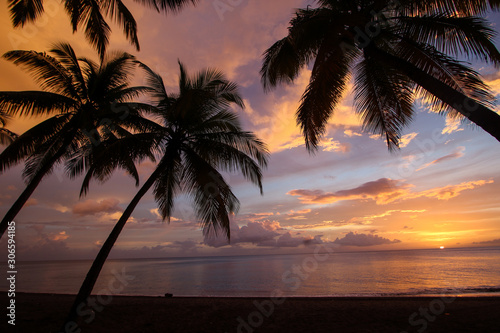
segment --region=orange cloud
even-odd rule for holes
[[[349,220],[349,223],[356,224],[369,224],[373,223],[373,220],[376,219],[389,216],[394,214],[395,213],[422,213],[427,211],[424,209],[422,210],[389,210],[383,213],[379,214],[370,215],[361,217],[355,217]]]
[[[151,214],[152,214],[156,217],[156,221],[158,222],[162,222],[163,220],[162,215],[160,213],[158,208],[154,208],[149,210]],[[171,222],[181,221],[181,219],[171,216],[170,219]]]
[[[323,148],[322,149],[323,151],[334,152],[340,152],[345,153],[350,151],[350,145],[347,143],[342,143],[338,141],[335,141],[331,138],[327,138],[329,139],[325,139],[318,145]]]
[[[408,146],[411,141],[419,134],[415,132],[404,135],[404,136],[401,137],[400,142],[400,148],[404,148]]]
[[[442,200],[447,200],[455,197],[459,195],[462,191],[471,189],[488,184],[494,183],[494,180],[485,181],[487,180],[481,180],[475,181],[466,182],[456,185],[450,185],[421,192],[415,193],[410,197],[413,198],[421,197],[436,198]]]
[[[358,137],[363,136],[363,134],[356,132],[352,131],[354,130],[348,129],[344,131],[344,133],[347,137],[360,136]]]
[[[62,231],[57,234],[52,236],[51,239],[51,240],[56,241],[65,240],[69,238],[69,235],[66,234],[66,231]]]
[[[119,206],[119,201],[115,199],[109,198],[111,199],[106,199],[99,201],[92,200],[90,199],[80,203],[78,203],[73,207],[72,212],[75,214],[83,216],[90,215],[96,215],[104,213],[114,213],[123,211]]]
[[[310,71],[304,70],[299,77],[295,80],[294,85],[285,87],[285,94],[278,97],[277,93],[270,93],[268,98],[264,101],[265,107],[268,111],[265,114],[253,109],[250,101],[245,100],[245,111],[249,118],[255,128],[254,131],[259,138],[266,142],[271,152],[277,152],[297,147],[304,145],[304,139],[301,134],[300,129],[297,125],[295,115],[296,111],[299,106],[300,98],[309,81]]]
[[[31,199],[28,199],[24,206],[25,207],[38,205],[38,200],[34,198],[29,198]]]
[[[457,132],[462,131],[465,129],[461,128],[460,129],[461,121],[459,118],[455,118],[447,117],[446,120],[446,125],[444,129],[442,130],[442,134],[450,134],[454,132]]]

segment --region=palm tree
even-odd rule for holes
[[[5,115],[1,110],[0,112],[0,144],[4,145],[5,144],[10,144],[16,137],[17,139],[17,134],[9,130],[5,127],[7,125],[9,116]]]
[[[225,79],[221,72],[210,69],[202,71],[193,77],[189,77],[183,65],[180,65],[179,94],[167,94],[161,77],[144,65],[150,85],[154,91],[153,95],[157,101],[156,116],[161,125],[157,130],[151,133],[138,133],[139,138],[130,137],[116,142],[116,146],[103,155],[114,160],[119,144],[142,155],[151,149],[161,157],[155,170],[145,182],[123,213],[97,255],[84,281],[72,307],[67,322],[77,320],[77,313],[83,309],[108,255],[131,214],[142,197],[152,188],[163,219],[171,220],[174,196],[182,191],[190,195],[194,201],[195,210],[205,233],[222,229],[230,239],[229,215],[238,211],[239,202],[218,170],[239,171],[262,190],[260,167],[266,166],[268,154],[265,145],[249,132],[242,131],[237,116],[229,110],[231,105],[244,106],[235,84]]]
[[[102,60],[105,54],[106,48],[109,42],[109,36],[111,29],[104,17],[106,15],[110,16],[114,21],[121,25],[124,33],[131,43],[138,51],[140,48],[137,33],[137,24],[132,14],[121,0],[64,0],[63,3],[71,21],[73,32],[76,32],[79,27],[84,29],[86,37],[90,44],[96,48]],[[11,17],[14,27],[24,26],[27,23],[36,21],[44,12],[43,0],[8,0]],[[190,3],[196,4],[197,0],[135,0],[138,2],[159,12],[176,12],[180,10]]]
[[[496,32],[489,27],[487,20],[470,15],[479,14],[490,8],[499,8],[499,1],[402,0],[395,5],[394,1],[384,0],[364,1],[350,0],[346,1],[324,0],[315,8],[299,9],[291,20],[287,36],[277,42],[265,52],[261,72],[264,88],[268,89],[284,82],[292,82],[306,65],[313,61],[310,82],[303,95],[296,116],[305,138],[307,150],[314,151],[326,129],[327,122],[341,98],[351,77],[355,77],[354,86],[356,111],[362,116],[364,128],[385,137],[390,150],[398,147],[401,129],[410,122],[414,114],[413,106],[415,98],[423,96],[432,107],[453,116],[466,117],[500,141],[500,116],[490,109],[494,99],[477,72],[463,62],[456,59],[459,55],[500,65],[500,54],[492,42]]]
[[[132,135],[126,130],[145,131],[151,122],[141,117],[140,112],[146,107],[142,104],[129,102],[136,97],[149,89],[145,87],[129,87],[129,81],[133,69],[137,67],[135,59],[132,55],[125,53],[118,53],[98,65],[89,59],[77,57],[70,44],[56,44],[50,52],[55,56],[33,51],[15,51],[7,52],[4,57],[30,72],[44,91],[0,91],[0,108],[9,115],[22,116],[44,116],[48,118],[28,130],[12,142],[0,155],[0,173],[12,166],[26,160],[23,175],[27,183],[26,188],[6,214],[0,224],[0,238],[6,229],[8,222],[12,221],[44,177],[50,174],[55,166],[65,160],[70,160],[74,166],[71,176],[75,176],[84,171],[91,159],[78,160],[78,155],[82,147],[91,146],[96,153],[104,148],[103,142],[111,142],[112,138]],[[122,167],[135,177],[138,183],[138,175],[132,160],[116,160],[114,166]],[[109,173],[103,168],[94,171],[103,179]]]

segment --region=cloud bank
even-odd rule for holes
[[[346,246],[350,246],[363,247],[390,244],[400,243],[401,241],[396,239],[392,240],[372,234],[366,234],[349,232],[342,238],[338,238],[332,243],[339,245]]]

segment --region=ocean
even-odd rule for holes
[[[362,252],[341,253],[341,252],[292,255],[266,255],[144,259],[108,260],[94,289],[95,294],[109,294],[163,296],[166,292],[178,296],[201,296],[240,297],[253,296],[268,297],[277,292],[285,296],[319,297],[324,296],[346,297],[351,296],[426,296],[446,294],[484,296],[500,296],[500,247],[480,248]],[[77,261],[17,262],[16,288],[18,292],[53,293],[73,294],[77,292],[92,261]],[[8,290],[6,279],[1,279],[0,290]],[[6,268],[3,262],[0,269],[5,272]]]

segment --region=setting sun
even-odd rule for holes
[[[444,246],[440,246],[440,248],[441,250],[445,248]]]

